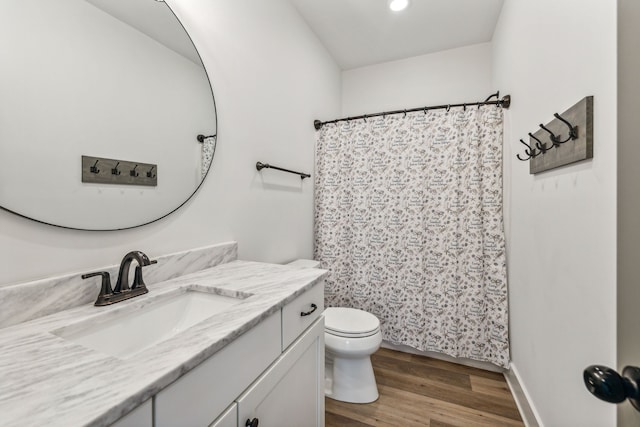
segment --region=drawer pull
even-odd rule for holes
[[[301,312],[301,316],[306,316],[310,315],[314,312],[316,311],[317,307],[316,305],[312,303],[311,306],[312,310],[307,312]]]
[[[252,420],[248,419],[247,420],[245,426],[248,427],[258,427],[259,423],[259,422],[258,418],[253,418]]]

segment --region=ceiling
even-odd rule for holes
[[[290,0],[339,65],[344,70],[431,53],[444,50],[491,41],[504,0],[411,0],[409,7],[402,12],[392,12],[388,7],[388,0]]]

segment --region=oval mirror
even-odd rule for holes
[[[149,0],[3,0],[0,5],[0,50],[4,58],[0,70],[0,207],[27,218],[61,227],[90,230],[110,230],[131,228],[155,221],[175,211],[193,195],[207,174],[215,149],[217,129],[215,105],[208,77],[193,42],[165,2]]]

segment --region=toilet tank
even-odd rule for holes
[[[286,265],[302,269],[307,268],[320,268],[320,263],[319,261],[304,259],[298,259]]]

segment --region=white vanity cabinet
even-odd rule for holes
[[[279,311],[261,322],[154,396],[154,427],[218,427],[245,426],[257,417],[260,427],[320,427],[324,426],[324,320],[323,315],[324,285],[322,281],[286,305]]]
[[[245,333],[195,368],[161,391],[154,397],[155,427],[207,427],[280,355],[280,313],[275,313]]]
[[[324,319],[321,318],[285,351],[279,359],[248,389],[238,399],[238,427],[250,426],[253,420],[257,419],[260,427],[323,427],[324,423]]]

